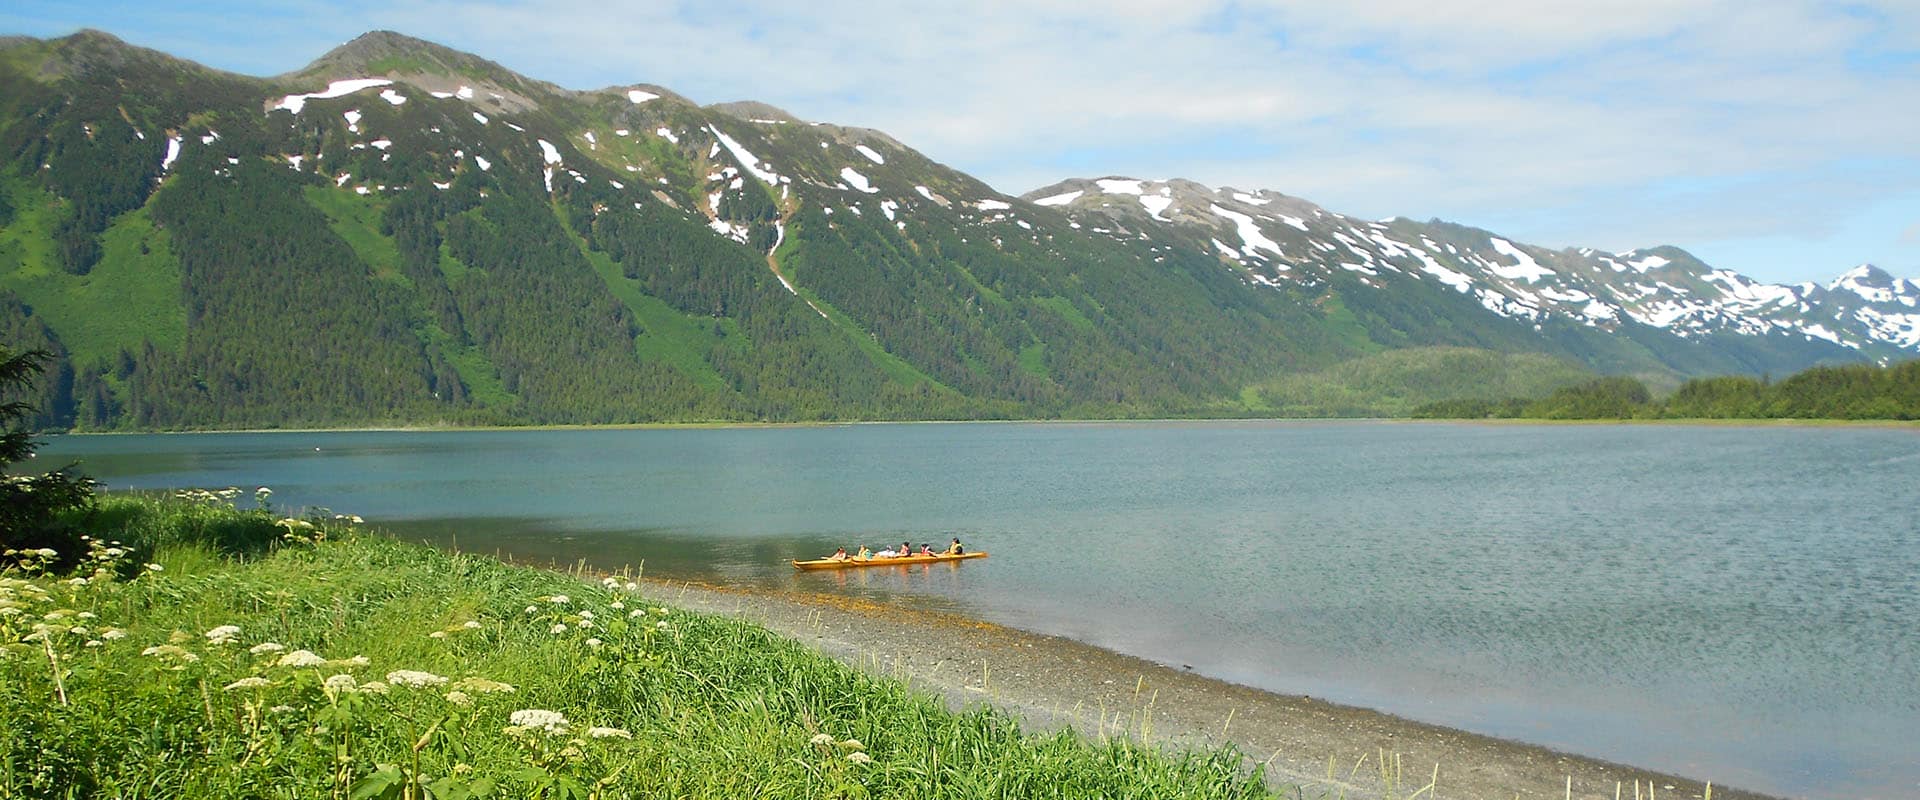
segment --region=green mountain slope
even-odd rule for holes
[[[225,74],[88,32],[56,40],[10,39],[0,51],[0,282],[10,334],[55,346],[59,368],[45,424],[95,429],[356,425],[1261,414],[1296,406],[1249,400],[1246,386],[1279,386],[1369,352],[1435,345],[1546,355],[1605,371],[1670,376],[1727,365],[1767,369],[1779,355],[1754,346],[1750,364],[1653,330],[1625,334],[1493,315],[1471,297],[1394,277],[1283,283],[1218,256],[1204,233],[1103,227],[1062,210],[1008,198],[876,131],[804,122],[760,103],[699,106],[661,87],[640,84],[580,93],[517,75],[487,60],[392,33],[369,33],[288,76],[257,78]]]

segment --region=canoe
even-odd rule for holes
[[[856,560],[851,558],[844,560],[820,559],[803,561],[799,560],[792,561],[793,566],[800,570],[825,570],[863,567],[894,566],[954,562],[969,559],[986,557],[988,553],[981,551],[954,555],[914,556],[887,558],[872,558],[865,560]]]

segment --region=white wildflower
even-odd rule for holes
[[[810,738],[810,744],[816,746],[831,746],[835,741],[831,735],[824,733],[819,733]]]
[[[660,630],[666,630],[670,629],[669,623],[663,620],[656,622],[656,628]]]
[[[92,639],[85,642],[84,646],[90,648],[101,647],[104,643],[97,639]]]
[[[255,676],[240,679],[225,686],[224,691],[235,691],[247,689],[256,689],[267,688],[273,684],[270,680]]]
[[[358,690],[358,683],[352,676],[344,673],[329,676],[323,680],[322,686],[326,691],[336,693],[352,693]]]
[[[440,685],[447,683],[447,678],[427,672],[411,670],[396,670],[388,673],[386,677],[389,683],[412,688],[422,688]]]
[[[624,585],[624,589],[629,592],[637,591],[639,587],[636,582],[628,582]]]
[[[363,655],[355,655],[355,656],[336,662],[346,666],[359,667],[367,666],[371,663],[369,658]]]
[[[240,627],[233,625],[222,625],[207,631],[204,635],[211,644],[218,645],[231,644],[241,631]]]
[[[97,618],[97,615],[92,612],[86,611],[81,611],[76,616],[77,618],[83,620],[92,620]]]
[[[589,610],[582,610],[579,615],[584,619],[594,619],[594,614]]]
[[[286,649],[284,645],[274,642],[264,642],[249,648],[249,652],[254,655],[263,655],[271,653],[281,652]]]
[[[541,729],[550,734],[564,733],[569,723],[562,713],[541,709],[525,709],[512,712],[509,719],[512,725],[528,729]]]
[[[471,705],[472,701],[471,697],[463,691],[454,690],[448,692],[445,696],[447,701],[456,705],[465,706]]]
[[[601,580],[601,584],[606,588],[611,589],[617,588],[619,584],[618,580],[612,577],[606,577]]]
[[[276,662],[278,666],[301,667],[314,667],[326,665],[327,660],[308,650],[300,649],[282,655]]]
[[[623,602],[619,601],[614,601],[609,604],[611,609],[619,610],[623,610],[626,608]]]
[[[847,755],[847,760],[855,764],[864,765],[872,763],[872,759],[866,752],[855,751]]]
[[[602,642],[599,638],[587,638],[584,643],[590,647],[597,647],[601,646]]]
[[[100,638],[109,641],[124,639],[127,635],[123,630],[115,628],[110,628],[101,632]]]
[[[537,613],[537,607],[533,605],[529,605],[524,609],[524,613],[531,614]]]
[[[568,626],[563,623],[555,623],[550,630],[550,633],[557,635],[567,632]]]
[[[49,548],[40,548],[34,551],[30,551],[46,559],[50,559],[57,558],[58,554],[56,550]]]
[[[629,731],[620,728],[595,726],[588,729],[588,736],[592,738],[611,738],[632,739],[633,737]]]
[[[295,710],[294,707],[287,705],[277,705],[268,709],[270,713],[279,714],[291,712]]]
[[[83,577],[74,577],[65,581],[66,584],[76,587],[83,587],[89,584],[88,578]]]
[[[444,631],[435,631],[428,634],[428,638],[439,639],[444,639],[449,635]]]
[[[155,563],[150,563],[145,565],[146,569],[152,572],[164,572],[164,567]]]
[[[479,629],[483,626],[479,621],[468,621],[463,623],[462,627],[468,629]]]
[[[589,619],[581,619],[576,624],[576,626],[582,629],[590,629],[596,627],[593,621]]]
[[[566,595],[563,594],[559,595],[555,595],[545,598],[547,602],[558,605],[559,604],[566,604],[570,602],[570,598]]]
[[[643,609],[636,609],[628,613],[628,618],[635,618],[644,616],[647,612]]]

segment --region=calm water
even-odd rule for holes
[[[718,579],[919,603],[1084,641],[1272,690],[1307,694],[1746,787],[1800,796],[1920,796],[1920,431],[1895,429],[1490,426],[1356,423],[896,425],[775,429],[229,434],[56,438],[41,459],[79,458],[113,488],[273,486],[275,503],[357,513],[412,537],[565,562],[644,564],[647,575]],[[840,545],[941,542],[955,535],[994,558],[929,570],[797,575],[783,559],[821,555]]]

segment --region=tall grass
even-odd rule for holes
[[[243,511],[219,503],[115,497],[102,502],[92,554],[79,578],[11,573],[0,577],[0,797],[846,797],[1072,797],[1256,798],[1270,791],[1233,751],[1166,753],[1124,738],[1093,744],[1069,732],[1030,736],[1004,715],[982,709],[956,713],[896,681],[855,670],[743,621],[681,612],[647,600],[622,578],[593,582],[363,535],[346,519],[280,520],[267,508]]]

